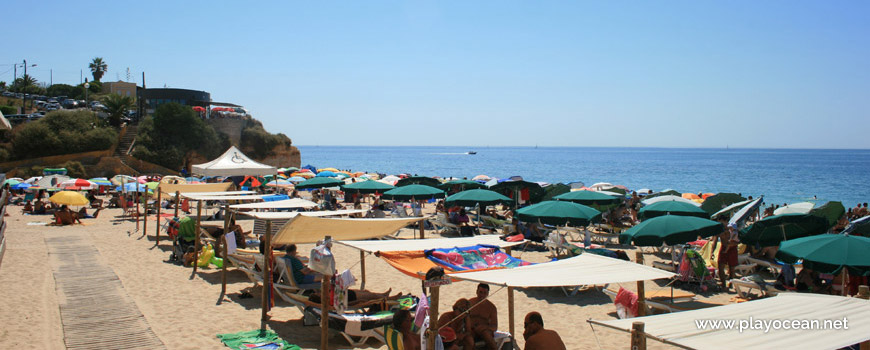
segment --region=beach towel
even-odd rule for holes
[[[424,251],[425,256],[437,264],[455,271],[478,270],[482,269],[503,268],[510,268],[531,265],[531,263],[513,257],[501,251],[498,246],[486,245],[474,245],[476,246],[433,249]]]
[[[216,336],[228,347],[232,349],[259,349],[282,350],[301,350],[300,347],[289,343],[282,339],[274,332],[270,330],[255,330],[243,332],[222,334]]]
[[[634,317],[637,315],[638,305],[638,296],[633,292],[620,287],[614,302],[617,306],[617,312],[620,313],[620,306],[628,313],[627,317]],[[620,318],[627,318],[622,316],[620,314]]]

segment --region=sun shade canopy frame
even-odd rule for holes
[[[415,224],[422,220],[426,221],[427,217],[379,219],[360,219],[326,218],[311,217],[303,215],[298,215],[286,223],[271,240],[273,245],[315,243],[326,236],[330,236],[335,240],[358,240],[388,236],[411,224]]]

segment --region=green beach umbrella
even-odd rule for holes
[[[638,216],[641,220],[645,220],[660,216],[667,215],[690,216],[708,219],[709,215],[705,211],[698,207],[691,204],[674,201],[664,201],[645,206],[638,211]]]
[[[377,181],[373,180],[367,180],[339,186],[343,191],[351,193],[360,193],[365,194],[382,193],[394,189],[395,187],[391,185]]]
[[[442,198],[445,196],[445,192],[437,188],[429,186],[416,184],[406,185],[407,186],[397,187],[388,191],[384,192],[383,197],[387,199],[400,200],[424,200],[432,198]]]
[[[619,240],[621,244],[630,243],[636,246],[655,246],[681,244],[696,240],[698,236],[707,237],[719,234],[723,232],[724,228],[721,223],[707,219],[691,216],[665,215],[646,220],[619,235]]]
[[[672,189],[668,189],[663,191],[654,193],[649,195],[645,196],[645,199],[655,198],[656,197],[669,195],[672,196],[681,196],[682,193]]]
[[[149,190],[153,190],[157,188],[158,187],[160,183],[158,182],[148,182],[144,184]]]
[[[803,266],[822,273],[838,274],[843,267],[847,268],[850,274],[863,275],[870,274],[870,251],[870,238],[843,234],[825,234],[795,239],[781,242],[776,258],[788,263],[795,263],[799,260],[803,259]]]
[[[471,207],[479,204],[482,207],[501,203],[504,204],[508,204],[513,200],[503,195],[493,191],[482,189],[471,189],[454,194],[450,196],[444,201],[447,206],[460,206]]]
[[[4,187],[5,185],[9,185],[10,187],[18,184],[21,183],[19,180],[15,179],[8,179],[3,182]]]
[[[840,218],[845,214],[846,210],[842,203],[837,201],[830,201],[819,207],[810,210],[809,214],[825,218],[829,222],[826,230],[831,228],[836,225]]]
[[[412,176],[402,179],[398,180],[396,183],[396,187],[401,187],[414,184],[430,186],[431,187],[438,187],[441,183],[440,181],[434,178],[423,176]]]
[[[345,183],[341,180],[330,177],[315,177],[299,183],[296,186],[297,189],[309,189],[329,187],[336,187]]]
[[[732,193],[719,193],[705,199],[700,208],[706,212],[711,215],[717,212],[730,205],[739,202],[747,200],[738,194]]]
[[[486,188],[486,185],[475,181],[467,180],[452,180],[436,186],[444,191],[450,190],[454,186],[459,186],[462,191],[473,189],[477,189]]]
[[[540,201],[543,197],[545,193],[544,189],[537,183],[520,180],[515,181],[506,181],[500,182],[490,187],[489,189],[503,194],[516,200],[517,192],[520,192],[524,190],[528,190],[529,196],[529,200],[534,203]]]
[[[552,184],[544,187],[544,194],[541,201],[549,200],[553,200],[556,196],[570,192],[571,188],[570,186],[562,183],[555,183],[557,184]]]
[[[827,230],[827,221],[825,218],[809,214],[792,213],[770,216],[756,222],[740,231],[739,237],[741,242],[747,244],[758,244],[762,246],[776,246],[782,241],[821,234]]]
[[[520,220],[528,222],[534,222],[538,221],[544,224],[556,225],[558,226],[570,224],[576,226],[585,226],[599,221],[601,217],[601,212],[593,208],[584,205],[566,201],[545,201],[517,210],[517,215]]]

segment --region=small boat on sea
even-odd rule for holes
[[[475,155],[478,153],[475,151],[469,151],[467,152],[466,153],[466,154],[471,155]]]

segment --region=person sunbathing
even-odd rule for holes
[[[366,304],[372,301],[385,300],[397,300],[402,296],[402,292],[394,295],[390,295],[392,289],[390,287],[387,291],[380,293],[359,289],[347,289],[348,301],[348,306],[353,307]],[[313,293],[308,297],[310,302],[319,303],[322,301],[319,293]]]
[[[402,334],[402,345],[405,350],[420,350],[421,346],[420,337],[412,331],[413,318],[410,313],[410,311],[402,309],[396,312],[393,317],[392,324],[393,328]]]
[[[54,215],[56,220],[56,223],[60,225],[71,225],[77,222],[77,223],[81,224],[81,222],[77,215],[70,211],[67,205],[63,205],[59,210],[55,211]]]
[[[34,205],[34,207],[32,213],[37,215],[46,214],[47,210],[45,203],[40,200],[37,200]]]
[[[285,248],[286,254],[284,257],[288,266],[292,269],[292,277],[297,285],[310,284],[320,282],[322,278],[322,275],[315,272],[309,268],[298,258],[297,247],[295,244],[290,244]]]
[[[489,294],[489,285],[484,283],[480,283],[477,288],[475,297],[470,299],[470,303],[473,307],[468,315],[471,320],[471,329],[475,340],[483,340],[486,344],[487,349],[496,350],[496,344],[494,340],[494,332],[498,329],[497,308],[493,303],[486,299]]]
[[[98,217],[100,211],[104,209],[105,208],[99,207],[94,211],[93,215],[91,215],[87,213],[87,207],[83,207],[78,211],[77,216],[79,218],[94,218],[94,219]]]
[[[33,207],[30,200],[27,200],[22,210],[22,213],[33,213],[34,208]]]

